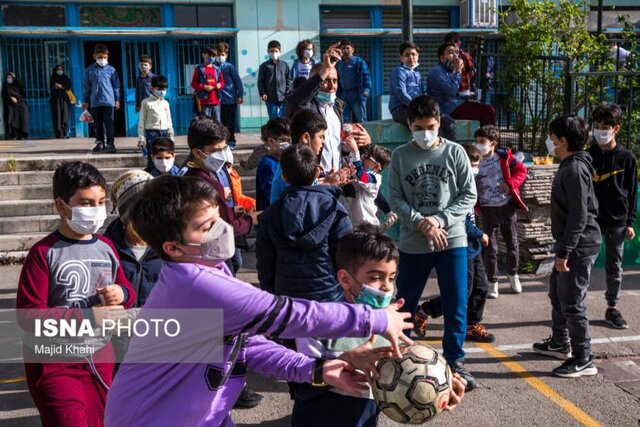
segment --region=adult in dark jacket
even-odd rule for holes
[[[259,217],[259,225],[257,235],[257,269],[261,288],[275,294],[321,301],[340,301],[343,294],[336,277],[335,258],[337,243],[341,237],[353,228],[346,209],[339,201],[341,190],[336,187],[323,185],[319,186],[307,185],[313,182],[313,176],[301,186],[291,179],[287,178],[292,185],[277,202],[266,209]],[[291,177],[288,156],[295,160],[295,152],[300,152],[300,158],[310,157],[312,162],[317,165],[315,154],[308,146],[294,145],[285,150],[282,155],[282,168],[284,176]]]
[[[322,63],[312,67],[310,78],[296,89],[287,99],[285,105],[285,116],[291,119],[296,112],[301,109],[309,109],[321,115],[327,121],[327,129],[325,133],[325,143],[321,157],[321,165],[326,172],[340,169],[340,162],[342,154],[341,143],[341,132],[343,121],[344,102],[336,97],[338,86],[338,77],[335,65],[341,59],[342,55],[337,43],[328,48],[324,54]],[[359,125],[353,125],[351,135],[359,146],[365,146],[371,144],[371,138],[364,128]]]
[[[50,78],[50,103],[55,139],[68,138],[68,130],[69,114],[70,100],[67,91],[71,89],[71,83],[70,79],[64,72],[64,67],[58,63],[54,69]]]
[[[29,114],[28,107],[25,101],[25,95],[22,83],[13,72],[9,72],[5,76],[2,86],[1,92],[3,104],[3,118],[5,125],[5,137],[8,139],[16,139],[21,140],[28,137],[29,125]]]
[[[593,177],[594,172],[589,154],[583,151],[588,135],[588,128],[585,120],[574,115],[566,115],[553,120],[549,125],[549,137],[546,142],[549,153],[560,158],[561,162],[552,185],[551,200],[551,229],[554,240],[555,263],[550,278],[549,296],[552,307],[552,337],[534,344],[533,349],[538,353],[566,360],[563,364],[552,371],[559,377],[575,377],[597,375],[597,369],[592,361],[587,310],[585,302],[590,281],[590,272],[600,248],[601,238],[600,229],[596,221],[598,213],[598,202],[594,194]]]

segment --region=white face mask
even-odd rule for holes
[[[550,156],[555,156],[556,152],[556,148],[554,144],[552,139],[549,137],[546,138],[545,144],[548,152]]]
[[[313,50],[309,49],[307,49],[303,51],[303,56],[308,59],[312,58],[313,56]]]
[[[615,134],[613,129],[607,130],[594,129],[593,134],[596,141],[599,145],[605,145],[609,143],[613,138]]]
[[[200,248],[200,255],[184,255],[188,257],[197,258],[214,262],[218,265],[234,256],[235,252],[235,240],[233,227],[221,219],[218,219],[209,230],[205,236],[202,244],[188,243],[182,243],[185,245]]]
[[[491,150],[491,146],[487,144],[477,144],[476,142],[475,146],[480,152],[482,155],[483,156],[488,155]]]
[[[225,159],[226,162],[233,164],[234,162],[233,152],[231,150],[229,146],[228,146],[221,152],[223,152]]]
[[[102,227],[107,217],[106,206],[92,207],[75,207],[71,208],[67,204],[63,202],[67,207],[71,209],[72,215],[71,219],[67,219],[67,223],[70,229],[74,232],[81,235],[94,234]]]
[[[161,172],[161,173],[165,173],[170,171],[174,164],[174,159],[172,158],[167,159],[159,158],[154,158],[154,164],[157,170]]]
[[[281,52],[269,52],[269,54],[268,54],[270,59],[276,61],[274,60],[278,60],[281,54],[279,53]]]
[[[420,131],[413,131],[412,133],[414,140],[421,149],[425,150],[431,148],[436,141],[438,136],[438,132],[430,130],[422,130]]]
[[[6,80],[7,84],[12,84],[14,80],[12,77],[7,77]]]
[[[479,168],[477,167],[473,167],[471,168],[473,176],[476,177],[479,173]]]
[[[224,165],[226,161],[226,157],[224,151],[217,151],[205,157],[204,162],[205,168],[209,171],[215,173],[219,172]]]
[[[97,59],[96,62],[99,66],[103,67],[107,65],[108,64],[108,60],[103,58],[99,58],[101,59]]]
[[[221,64],[226,62],[226,57],[224,56],[217,56],[217,62]]]

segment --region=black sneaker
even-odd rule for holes
[[[571,359],[571,349],[569,343],[565,343],[559,344],[554,342],[552,336],[539,342],[533,344],[533,350],[538,353],[543,355],[552,357],[563,360]]]
[[[615,308],[607,308],[605,315],[605,320],[612,328],[617,329],[627,329],[628,325],[619,310]]]
[[[457,373],[464,379],[467,381],[467,386],[466,384],[465,392],[471,391],[477,388],[479,385],[477,381],[468,371],[462,362],[458,360],[451,368],[453,373]]]
[[[114,144],[107,144],[102,151],[102,153],[117,153],[117,150]]]
[[[596,367],[593,363],[591,358],[585,361],[581,361],[574,358],[570,358],[561,365],[553,370],[553,374],[560,377],[567,378],[576,378],[584,376],[592,376],[597,375],[598,371]]]
[[[103,144],[98,142],[99,143],[96,143],[94,147],[91,151],[95,154],[100,153],[102,153],[104,149]]]
[[[251,390],[246,383],[243,389],[234,406],[235,409],[247,409],[252,408],[258,405],[262,400],[263,396]]]

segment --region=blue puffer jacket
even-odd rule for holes
[[[134,308],[143,306],[158,278],[163,262],[151,248],[148,249],[139,263],[133,253],[125,241],[124,234],[124,225],[120,218],[116,218],[108,227],[104,234],[107,237],[113,242],[117,250],[126,276],[129,280],[135,290],[137,300],[134,304]]]
[[[426,93],[436,99],[440,107],[442,113],[449,115],[459,106],[466,101],[457,97],[458,90],[461,80],[461,74],[457,72],[454,73],[448,69],[439,61],[429,72],[427,76],[427,82]]]
[[[341,301],[342,291],[336,279],[335,254],[338,240],[353,228],[345,207],[338,201],[341,191],[338,187],[323,186],[290,187],[279,200],[260,215],[257,236],[257,269],[261,288],[275,294],[321,301]]]

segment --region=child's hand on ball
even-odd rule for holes
[[[455,373],[452,379],[452,389],[450,393],[450,399],[448,404],[445,409],[446,410],[450,411],[456,408],[461,401],[464,395],[467,382],[466,380],[462,378],[459,374]]]
[[[413,324],[410,320],[411,318],[411,314],[407,312],[398,312],[405,302],[402,298],[391,304],[384,309],[387,315],[387,329],[384,335],[391,343],[393,351],[397,357],[403,357],[399,347],[399,339],[408,345],[413,345],[413,341],[404,334],[403,330],[409,330],[413,328]]]
[[[370,378],[376,379],[379,377],[379,373],[376,368],[376,362],[381,359],[393,357],[392,347],[385,347],[375,348],[373,347],[376,337],[374,334],[368,341],[357,347],[351,350],[345,352],[338,358],[348,362],[357,369],[363,372]]]
[[[363,374],[356,372],[355,368],[349,363],[343,360],[337,359],[325,360],[323,368],[323,380],[325,383],[340,389],[352,395],[359,397],[363,394],[361,393],[370,390],[366,384],[368,378]]]

